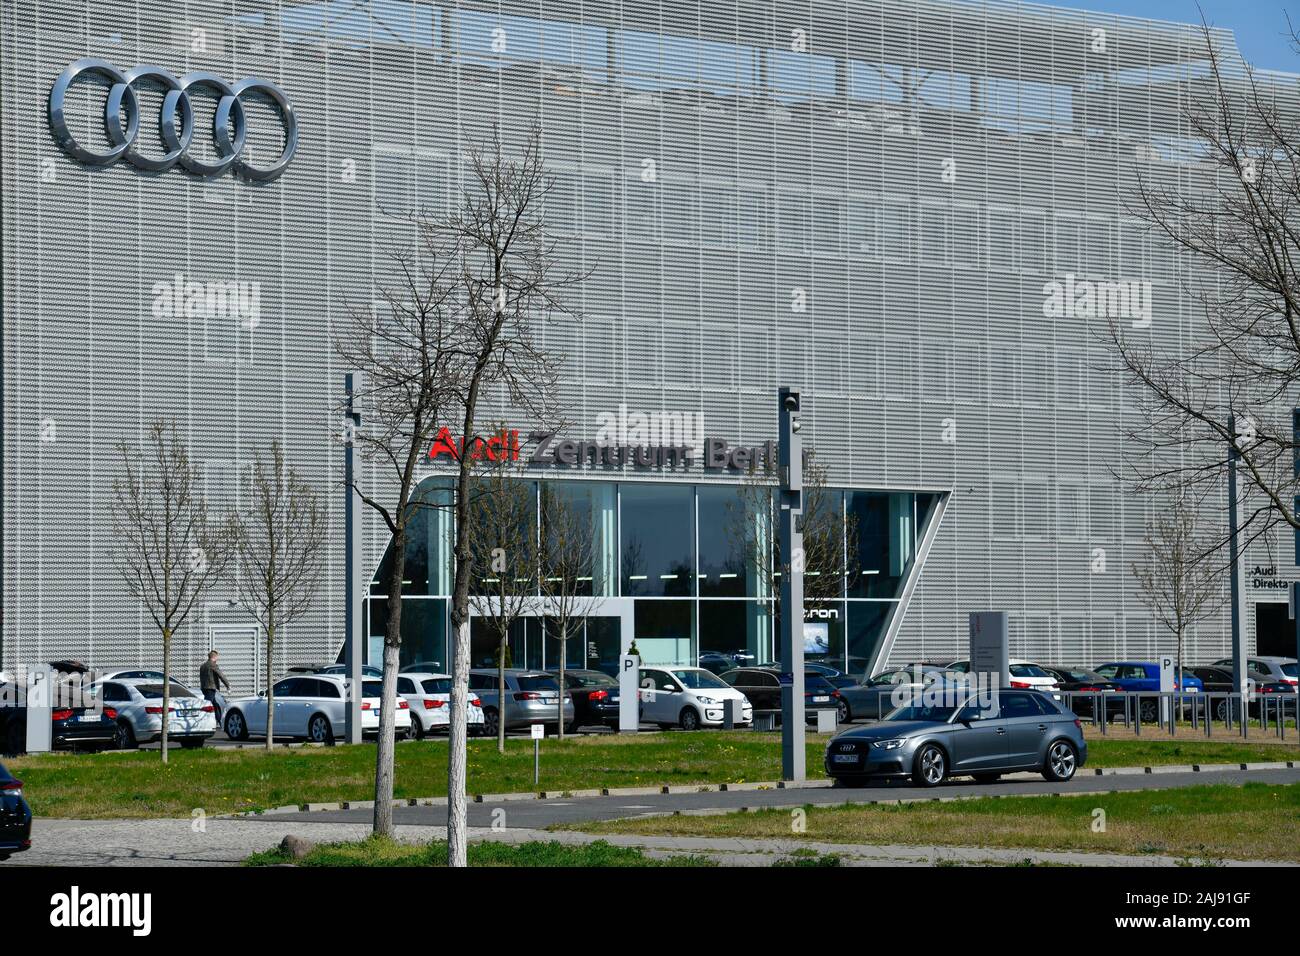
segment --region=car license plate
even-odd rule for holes
[[[85,714],[78,717],[78,722],[89,723],[99,722],[101,716],[97,714]]]
[[[825,703],[829,701],[829,696],[813,696],[813,703]]]
[[[857,754],[835,754],[832,758],[834,763],[857,763]]]

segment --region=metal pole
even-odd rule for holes
[[[534,745],[534,784],[535,788],[539,786],[540,762],[540,740],[535,737],[533,738]]]
[[[361,667],[364,654],[362,616],[364,584],[361,580],[359,505],[353,489],[355,477],[355,434],[360,425],[360,416],[354,405],[354,389],[358,376],[348,372],[345,376],[346,413],[345,423],[345,663],[349,680],[349,689],[345,712],[345,735],[348,743],[359,744],[362,740],[361,697]]]
[[[806,780],[803,629],[804,608],[803,591],[803,569],[804,559],[800,521],[802,513],[802,449],[800,435],[800,394],[798,389],[783,386],[779,390],[778,497],[781,564],[780,608],[781,620],[781,669],[789,678],[782,681],[781,694],[782,726],[782,767],[784,780],[799,782]]]
[[[1228,460],[1229,535],[1231,575],[1230,579],[1232,656],[1233,662],[1233,686],[1243,708],[1241,719],[1242,736],[1246,738],[1248,721],[1245,712],[1247,674],[1245,664],[1245,653],[1241,633],[1240,608],[1240,578],[1241,572],[1238,533],[1239,527],[1237,477],[1237,463],[1239,456],[1236,439],[1237,434],[1235,416],[1229,416],[1229,428],[1234,440],[1230,444]]]

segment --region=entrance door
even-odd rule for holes
[[[231,685],[230,690],[224,692],[228,698],[255,695],[264,688],[263,644],[260,638],[260,629],[256,624],[242,625],[210,625],[208,631],[208,649],[218,651],[220,655],[218,663]]]
[[[1288,618],[1288,603],[1256,602],[1255,607],[1256,643],[1255,655],[1260,656],[1277,656],[1294,657],[1296,652],[1295,622]]]

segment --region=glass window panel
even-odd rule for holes
[[[857,579],[849,590],[849,597],[882,598],[895,598],[899,596],[915,555],[914,496],[904,492],[875,492],[851,491],[847,493],[849,519],[854,524],[858,545]]]
[[[694,512],[693,487],[686,486],[622,485],[621,490],[621,562],[622,592],[624,596],[686,596],[694,593]]]
[[[699,655],[710,653],[726,655],[735,663],[758,664],[766,663],[772,659],[772,618],[768,602],[736,600],[702,600],[699,605]],[[738,652],[747,655],[737,659]]]
[[[846,673],[860,679],[868,674],[885,634],[890,617],[896,605],[891,602],[859,602],[849,601],[848,605]]]
[[[576,593],[583,595],[612,596],[614,592],[615,576],[614,566],[615,518],[615,486],[610,482],[543,482],[541,487],[542,534],[547,535],[547,513],[558,513],[557,509],[562,507],[571,513],[577,521],[587,523],[591,536],[589,545],[583,545],[584,550],[590,549],[586,557],[586,567],[578,576]]]
[[[451,568],[453,512],[451,508],[452,492],[449,478],[431,477],[421,482],[411,499],[420,506],[409,521],[403,577],[402,593],[406,595],[451,595]],[[371,583],[371,594],[384,594],[393,554],[391,541]]]
[[[643,663],[648,666],[670,664],[693,665],[696,658],[693,648],[695,600],[639,600],[634,603],[635,641]]]
[[[768,549],[772,531],[769,500],[766,489],[743,489],[738,486],[700,486],[698,490],[699,594],[703,597],[764,597],[768,578],[757,571],[758,556]]]
[[[435,662],[440,666],[446,662],[447,600],[415,598],[403,600],[401,606],[401,641],[399,664],[403,666],[417,661]],[[387,630],[387,599],[373,597],[369,602],[369,658],[365,663],[382,667],[382,642]]]

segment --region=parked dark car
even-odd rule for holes
[[[1249,702],[1249,713],[1256,717],[1260,710],[1259,695],[1287,694],[1293,695],[1284,705],[1287,716],[1294,713],[1296,688],[1288,682],[1275,679],[1269,674],[1250,667],[1248,662],[1247,676],[1249,689],[1255,694]],[[1232,678],[1231,665],[1227,666],[1186,666],[1185,671],[1201,679],[1205,693],[1234,693],[1235,689]],[[1214,702],[1213,712],[1216,720],[1226,720],[1228,705],[1227,699],[1219,699]],[[1276,705],[1269,704],[1269,715],[1271,719]]]
[[[756,711],[776,711],[778,722],[781,705],[781,688],[783,675],[780,668],[766,667],[747,667],[730,670],[720,675],[723,681],[744,694]],[[839,691],[822,675],[813,671],[805,671],[804,688],[805,719],[809,724],[817,721],[816,711],[821,710],[838,711]]]
[[[97,706],[59,706],[57,690],[51,712],[51,747],[56,750],[103,750],[114,746],[117,713],[111,707]],[[27,708],[24,701],[15,706],[0,707],[0,751],[7,755],[23,754],[26,750],[27,732]],[[82,699],[78,693],[64,699]]]
[[[897,702],[913,691],[919,691],[927,684],[943,676],[943,669],[935,665],[918,665],[916,669],[887,671],[861,682],[855,681],[847,675],[827,679],[839,693],[838,707],[840,723],[848,723],[857,719],[879,719],[896,708]]]
[[[12,775],[4,766],[0,764],[0,860],[4,860],[14,853],[24,851],[30,848],[32,815],[23,793],[23,783]]]
[[[824,757],[825,772],[839,784],[856,785],[877,777],[911,777],[918,786],[935,787],[952,775],[971,775],[979,782],[991,782],[1006,772],[1037,770],[1049,781],[1067,782],[1086,761],[1087,747],[1078,718],[1047,694],[1029,690],[1004,689],[995,694],[957,698],[965,703],[938,705],[922,703],[899,708],[883,721],[850,729],[830,739]]]
[[[698,666],[719,675],[737,667],[753,665],[755,661],[755,655],[744,650],[738,650],[733,652],[705,652],[699,655]]]
[[[574,706],[574,727],[599,726],[618,727],[620,706],[619,682],[599,670],[578,669],[565,671],[565,685]],[[558,671],[551,671],[552,675],[558,678]]]
[[[1113,695],[1106,699],[1106,714],[1108,720],[1118,717],[1122,718],[1125,711],[1125,699],[1117,694],[1122,691],[1120,685],[1089,669],[1075,666],[1039,665],[1042,669],[1057,680],[1061,691],[1082,694],[1099,693]],[[1067,707],[1079,716],[1093,717],[1094,698],[1089,696],[1075,696],[1067,702]]]
[[[808,672],[814,672],[828,678],[837,677],[843,677],[847,676],[844,672],[830,665],[823,664],[818,662],[805,662],[805,670]]]

